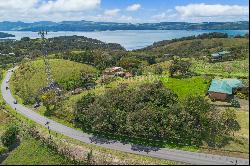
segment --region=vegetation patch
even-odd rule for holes
[[[244,60],[229,61],[225,62],[209,63],[199,60],[195,60],[191,68],[191,69],[194,73],[201,74],[211,75],[227,77],[240,77],[247,78],[247,77],[249,73],[249,60],[248,58]]]
[[[62,165],[73,164],[72,162],[60,155],[56,153],[47,147],[38,140],[32,139],[34,138],[30,138],[26,137],[21,143],[14,151],[12,151],[3,163],[5,165]]]
[[[208,78],[199,76],[199,77],[184,78],[182,79],[166,77],[167,78],[161,78],[162,83],[163,81],[164,86],[174,91],[178,96],[181,101],[189,96],[205,96],[206,93],[210,84],[210,79]]]
[[[211,146],[221,146],[224,142],[226,136],[240,128],[236,119],[235,111],[220,111],[211,106],[203,97],[196,97],[188,96],[181,104],[178,100],[178,96],[172,91],[165,88],[161,82],[155,82],[153,83],[148,83],[135,87],[129,87],[125,85],[121,85],[116,88],[108,90],[103,94],[97,96],[93,94],[89,94],[85,96],[77,103],[76,116],[75,120],[76,124],[84,130],[91,131],[95,133],[121,135],[137,138],[150,139],[161,141],[169,140],[169,142],[186,145],[195,145],[199,146],[203,145],[203,141],[207,143]],[[215,114],[217,118],[213,118]]]
[[[20,65],[19,69],[16,71],[11,80],[11,85],[16,95],[22,98],[25,104],[30,104],[35,103],[35,101],[39,96],[41,88],[47,86],[45,68],[43,60],[38,60],[36,61],[28,62]],[[81,74],[82,72],[87,73],[97,73],[97,71],[94,67],[87,65],[69,61],[65,60],[54,59],[49,61],[52,69],[52,74],[55,80],[59,85],[60,88],[64,90],[71,90],[81,86],[82,85]]]

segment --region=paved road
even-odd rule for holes
[[[16,108],[16,111],[27,117],[32,120],[44,126],[47,121],[49,121],[50,129],[67,136],[81,141],[90,144],[94,144],[99,146],[116,150],[126,152],[158,158],[171,160],[188,163],[192,164],[203,165],[235,165],[237,159],[237,164],[242,165],[249,165],[249,160],[245,159],[236,158],[223,156],[213,155],[201,153],[197,153],[171,149],[161,148],[146,147],[134,145],[123,143],[116,141],[110,141],[98,138],[92,135],[86,134],[74,129],[61,124],[42,116],[35,112],[19,104],[15,104],[12,102],[16,99],[11,95],[10,89],[6,90],[8,84],[6,81],[10,79],[12,72],[8,71],[2,83],[1,88],[2,94],[4,99],[12,108]]]

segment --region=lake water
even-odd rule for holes
[[[214,32],[221,32],[226,33],[230,36],[234,36],[239,34],[243,35],[250,32],[247,30],[197,30],[193,31],[179,30],[120,30],[118,31],[111,31],[89,32],[71,32],[67,31],[53,32],[49,32],[47,36],[47,38],[62,36],[73,36],[71,35],[83,36],[100,40],[104,42],[111,43],[118,43],[128,50],[130,50],[139,49],[150,45],[156,42],[164,40],[168,40],[176,38],[178,38],[205,33]],[[37,33],[35,32],[10,31],[1,31],[4,32],[9,33],[15,35],[15,37],[13,38],[7,38],[10,39],[14,39],[19,40],[23,37],[29,37],[33,39],[39,37]]]

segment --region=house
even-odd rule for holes
[[[243,87],[242,81],[237,79],[213,79],[209,88],[208,93],[209,97],[214,100],[226,101],[231,99],[235,93],[237,89]]]
[[[133,76],[131,73],[127,72],[121,67],[113,67],[111,68],[106,68],[104,71],[102,76],[103,80],[110,79],[110,78],[119,77],[128,78]]]
[[[113,67],[111,68],[106,68],[103,73],[105,75],[114,75],[119,72],[123,72],[124,69],[121,67]]]
[[[219,52],[211,54],[211,62],[220,61],[225,57],[230,55],[230,52],[228,51],[221,51],[223,52]]]
[[[14,57],[15,53],[11,52],[13,53],[9,53],[9,55],[13,55]]]

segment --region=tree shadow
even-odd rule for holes
[[[90,137],[91,143],[100,144],[111,144],[117,142],[116,140],[111,140],[97,135],[93,135],[95,136]]]
[[[154,147],[141,145],[137,145],[133,144],[131,147],[131,150],[136,151],[142,152],[140,151],[145,152],[147,152],[148,153],[152,151],[156,151],[155,152],[161,149],[158,147]]]
[[[20,140],[17,140],[16,142],[9,147],[7,152],[2,154],[0,154],[0,165],[2,165],[2,164],[13,150],[15,150],[20,144]]]

